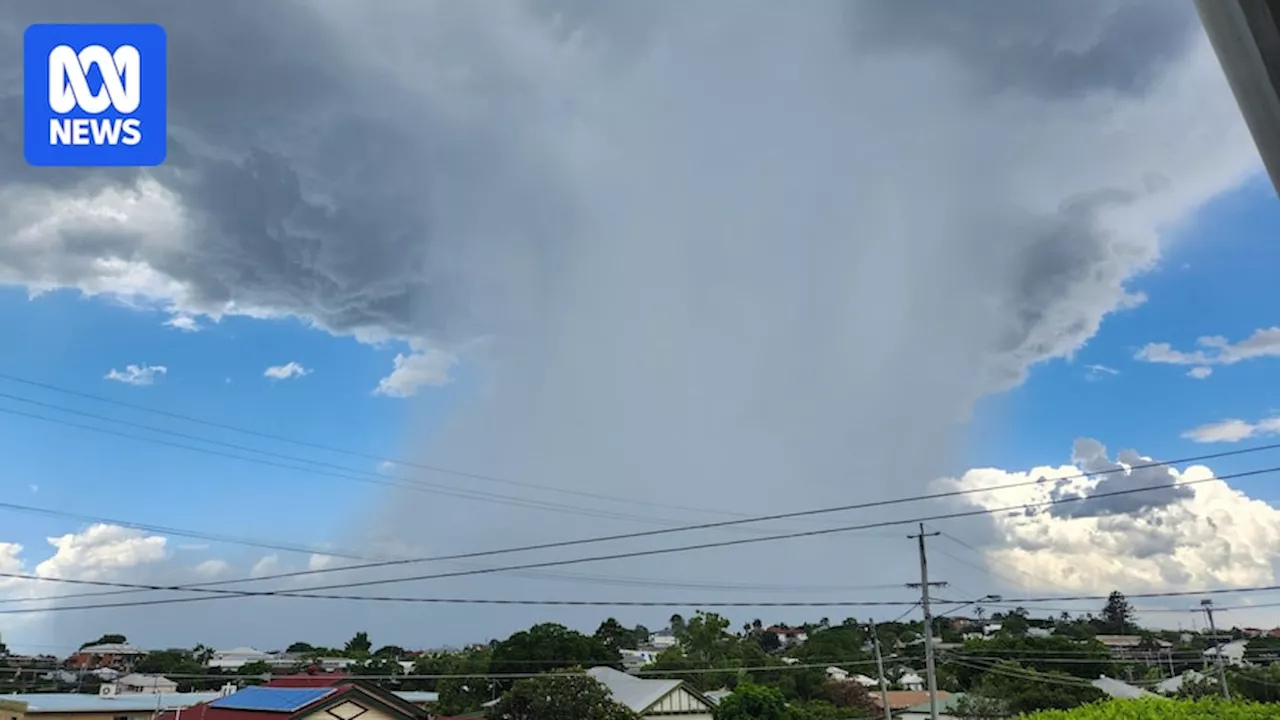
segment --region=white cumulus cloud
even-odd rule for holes
[[[1144,362],[1178,365],[1196,365],[1187,375],[1197,379],[1203,379],[1212,373],[1211,365],[1232,365],[1246,360],[1280,356],[1280,327],[1259,328],[1242,341],[1233,343],[1221,336],[1204,336],[1197,339],[1193,350],[1177,350],[1168,342],[1149,343],[1138,351],[1136,358]]]
[[[177,314],[168,319],[163,325],[184,332],[197,332],[204,329],[195,318],[186,314]]]
[[[284,380],[304,377],[312,372],[296,361],[292,361],[283,365],[271,366],[264,371],[264,376],[273,380]]]
[[[153,384],[158,376],[167,374],[167,367],[161,365],[129,364],[122,370],[112,369],[105,375],[105,379],[136,386],[148,386]]]
[[[219,559],[210,559],[202,562],[195,566],[194,571],[197,575],[207,578],[212,578],[220,576],[227,573],[232,568],[227,561]]]
[[[1224,442],[1231,443],[1255,437],[1273,435],[1280,433],[1280,416],[1261,420],[1256,423],[1252,423],[1236,418],[1231,418],[1212,423],[1205,424],[1183,433],[1182,437],[1201,443],[1219,443]]]
[[[1184,487],[1181,496],[1166,496],[1163,502],[1120,512],[1091,512],[1072,514],[1033,510],[996,513],[986,517],[991,526],[981,549],[992,573],[1030,581],[1040,596],[1065,591],[1102,595],[1114,589],[1133,592],[1270,585],[1275,582],[1280,551],[1280,510],[1222,482],[1204,482]],[[1183,469],[1147,468],[1125,473],[1080,478],[1081,473],[1092,469],[1087,461],[1055,467],[1037,467],[1026,473],[992,468],[972,469],[960,476],[937,481],[938,488],[973,491],[1046,478],[1048,482],[966,495],[962,502],[988,510],[1041,503],[1067,495],[1086,494],[1134,486],[1127,479],[1142,474],[1146,486],[1152,477],[1165,476],[1172,482],[1196,481],[1214,477],[1211,468],[1196,464]],[[1126,465],[1150,462],[1135,453],[1127,456]]]
[[[450,382],[450,371],[457,361],[455,354],[433,348],[407,355],[397,354],[394,360],[394,370],[386,377],[382,378],[374,392],[375,394],[401,398],[414,395],[423,386],[441,386]]]
[[[256,562],[251,568],[250,573],[250,577],[258,577],[276,572],[281,565],[279,556],[275,554],[271,554],[263,557]]]

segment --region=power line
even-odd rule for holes
[[[306,593],[409,582],[553,567],[594,562],[671,554],[706,549],[848,532],[1010,512],[1099,498],[1119,496],[1276,472],[1280,472],[1280,467],[1273,467],[1210,478],[1097,493],[1087,497],[1069,496],[1042,502],[997,508],[985,508],[911,519],[884,521],[859,525],[817,529],[803,532],[709,542],[698,544],[504,566],[455,571],[410,577],[383,578],[298,588],[291,593]],[[43,611],[157,605],[235,597],[268,596],[284,594],[279,591],[229,590],[210,592],[207,584],[197,585],[147,587],[154,590],[206,593],[198,597],[170,598],[90,606],[65,606],[61,608],[47,608]],[[486,553],[473,553],[436,559],[456,559],[510,551],[490,551]],[[25,579],[58,582],[68,579],[13,575]],[[300,571],[289,575],[315,574],[315,571]],[[1097,599],[1093,596],[1082,596],[1077,599]],[[1017,599],[1009,602],[1031,602]]]
[[[286,597],[304,599],[445,605],[575,606],[598,607],[752,607],[877,607],[914,606],[915,601],[709,601],[688,601],[576,600],[542,599],[475,598],[378,596],[322,594],[282,591],[265,591],[252,596]],[[198,598],[179,598],[111,604],[24,608],[0,610],[0,614],[23,614],[163,604],[185,600],[210,599],[206,596]],[[100,586],[125,587],[144,590],[170,590],[163,586],[112,582],[57,579],[62,582]],[[204,591],[220,597],[245,595],[238,591],[208,589]],[[15,574],[1,573],[0,577],[15,577]]]
[[[63,394],[108,404],[245,435],[327,452],[467,479],[559,493],[600,500],[672,510],[745,517],[744,513],[698,508],[654,501],[648,501],[515,480],[481,473],[452,469],[425,463],[415,462],[287,437],[146,406],[24,378],[0,372],[0,379]],[[26,403],[57,409],[58,406],[0,392],[0,396]],[[91,417],[102,417],[80,411],[63,409],[63,411]],[[105,419],[125,423],[113,418]],[[202,438],[206,442],[215,442]]]
[[[387,560],[351,565],[302,570],[251,577],[187,584],[175,589],[213,587],[235,584],[395,566],[468,559],[592,544],[620,540],[642,538],[761,522],[819,515],[965,496],[978,493],[993,492],[1050,482],[1046,477],[1035,480],[988,487],[952,491],[853,504],[675,527],[535,544],[498,549],[419,558]],[[914,520],[848,526],[695,545],[687,549],[698,549],[901,525],[918,522]],[[1085,497],[1072,496],[1049,501],[994,509],[985,509],[941,515],[925,520],[956,519],[1053,505],[1059,503],[1083,501]],[[1280,466],[1173,484],[1189,485],[1265,474],[1280,471]],[[1091,498],[1115,496],[1168,488],[1168,484],[1091,494]],[[617,559],[681,551],[679,549],[660,550],[605,556],[600,559]],[[1210,457],[1201,457],[1132,466],[1129,470],[1189,462]],[[1124,467],[1093,473],[1084,473],[1059,479],[1086,478],[1125,472]],[[1255,451],[1280,447],[1279,443],[1250,449]],[[588,562],[592,559],[577,559],[560,564]]]
[[[1124,594],[1126,598],[1144,598],[1144,599],[1244,593],[1280,591],[1280,585],[1271,585],[1267,586],[1254,586],[1243,588],[1226,588],[1199,590],[1153,592]],[[1027,603],[1053,602],[1092,601],[1105,601],[1109,599],[1109,595],[1077,595],[1075,596],[1002,598],[1000,602],[992,604],[1005,605]],[[1227,479],[1227,475],[1219,479]]]
[[[368,484],[399,488],[418,492],[519,507],[615,520],[642,522],[669,526],[677,524],[673,521],[536,500],[480,491],[470,491],[414,479],[383,476],[370,472],[338,466],[347,472],[340,472],[318,468],[301,467],[265,458],[251,457],[193,445],[148,437],[8,408],[0,407],[1,413],[62,425],[92,432],[261,465]],[[196,441],[219,445],[231,445],[245,452],[288,458],[294,462],[314,463],[319,462],[197,437]],[[196,437],[156,428],[148,428],[154,432],[185,437]],[[133,424],[112,419],[108,420],[122,424]]]

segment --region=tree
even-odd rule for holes
[[[1102,699],[1104,695],[1101,691],[1079,678],[1059,672],[1040,672],[1024,667],[1016,662],[1001,662],[990,668],[974,689],[974,694],[980,697],[996,699],[1001,702],[1011,715],[1020,715],[1041,710],[1056,709],[1066,710]]]
[[[367,632],[362,631],[356,633],[351,640],[346,643],[344,650],[347,655],[353,657],[367,657],[372,648],[372,644],[370,640]]]
[[[436,713],[448,716],[465,714],[479,710],[483,704],[497,695],[497,682],[483,678],[490,672],[491,649],[487,648],[451,653],[440,653],[420,656],[415,662],[413,673],[423,675],[465,675],[471,677],[455,677],[421,681],[421,689],[438,692],[439,697],[435,709]],[[406,690],[409,684],[418,684],[419,681],[405,681]]]
[[[95,640],[87,642],[81,645],[81,648],[97,645],[110,644],[122,644],[127,642],[126,636],[121,634],[105,634]]]
[[[1116,634],[1125,634],[1126,628],[1130,628],[1136,625],[1136,614],[1132,606],[1120,591],[1112,591],[1101,614],[1101,623],[1105,631]]]
[[[830,680],[824,684],[823,689],[827,701],[838,708],[855,711],[861,715],[871,716],[876,714],[879,707],[872,699],[868,689],[857,682]]]
[[[373,653],[373,657],[381,659],[398,660],[406,655],[407,651],[403,647],[392,645],[388,645],[380,648]]]
[[[676,636],[686,655],[696,663],[713,666],[721,663],[731,655],[738,640],[726,631],[730,625],[730,620],[717,614],[698,611],[695,616],[686,622]]]
[[[713,720],[792,720],[784,695],[777,688],[750,684],[737,686],[733,693],[723,698],[713,711]]]
[[[590,667],[602,665],[616,667],[621,666],[621,656],[617,649],[608,647],[600,639],[582,634],[558,624],[544,623],[532,627],[526,631],[520,631],[493,646],[491,662],[496,672],[509,673],[545,672],[559,668],[574,666]]]
[[[635,629],[628,629],[614,618],[609,618],[602,622],[593,635],[607,646],[606,647],[617,649],[636,649],[640,643],[647,641],[649,634],[648,629],[638,625]]]
[[[134,667],[135,672],[155,674],[196,675],[204,674],[203,663],[197,660],[191,651],[180,649],[170,649],[150,652],[139,660]]]
[[[556,720],[639,720],[638,716],[627,707],[614,701],[606,688],[587,674],[543,676],[518,681],[486,715],[491,720],[546,720],[552,718]]]
[[[296,654],[309,654],[315,651],[317,649],[310,644],[305,642],[296,642],[288,646],[286,650],[287,653]]]
[[[948,710],[946,714],[959,720],[1002,720],[1008,717],[1009,712],[1004,702],[997,699],[968,694],[963,696],[954,702]]]

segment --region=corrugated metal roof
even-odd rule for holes
[[[214,700],[221,696],[218,692],[195,692],[191,693],[164,693],[152,694],[134,693],[122,694],[111,697],[103,697],[95,694],[75,693],[35,693],[0,695],[3,699],[27,702],[29,714],[49,713],[102,712],[138,712],[159,709],[186,708],[200,703]]]
[[[595,667],[588,670],[587,674],[594,678],[610,690],[613,700],[628,707],[635,712],[640,713],[649,708],[682,684],[681,680],[641,679],[608,667]]]

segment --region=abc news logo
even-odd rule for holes
[[[29,26],[24,36],[24,153],[29,163],[38,166],[83,167],[123,166],[142,167],[162,164],[167,152],[167,38],[162,26],[151,24],[38,24]]]
[[[137,48],[131,45],[121,45],[113,53],[100,45],[91,45],[78,52],[66,45],[59,45],[48,54],[49,76],[48,99],[50,110],[62,116],[77,110],[96,116],[111,108],[121,115],[128,115],[136,111],[141,103],[141,58]],[[56,118],[49,119],[49,144],[54,145],[137,145],[142,139],[142,122],[137,118],[111,117]],[[88,72],[96,66],[102,78],[101,88],[96,93],[90,90]]]

